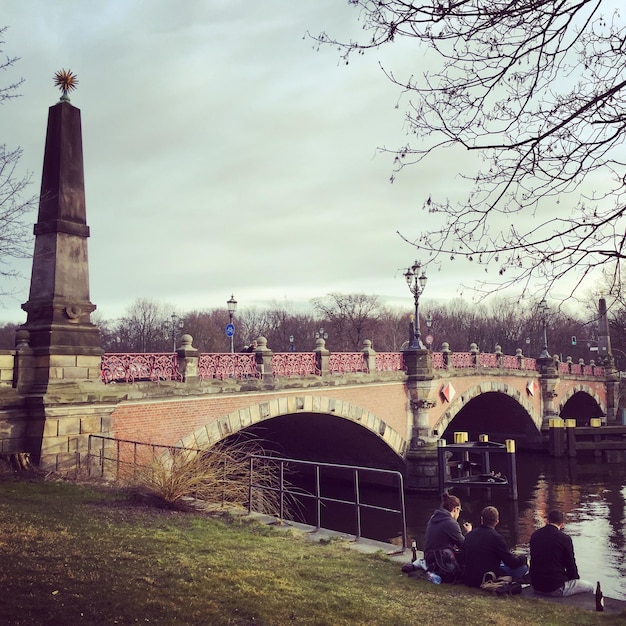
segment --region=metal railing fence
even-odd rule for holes
[[[248,511],[252,511],[254,490],[265,490],[274,492],[278,495],[280,512],[279,520],[283,522],[286,498],[292,500],[300,498],[307,498],[315,500],[315,531],[322,529],[321,522],[322,506],[326,503],[332,503],[353,506],[355,519],[355,540],[358,541],[362,536],[362,510],[371,510],[398,515],[401,520],[401,528],[402,550],[407,548],[407,532],[403,475],[398,471],[349,465],[308,461],[268,455],[252,454],[250,460]],[[373,474],[397,480],[398,509],[366,503],[362,501],[362,483],[361,478],[365,474]],[[353,499],[349,500],[322,495],[320,473],[321,468],[347,470],[352,473],[353,483]],[[315,483],[314,493],[308,493],[301,490],[292,489],[285,481],[285,470],[287,466],[289,470],[298,466],[314,467]],[[260,460],[267,462],[275,462],[278,466],[279,478],[278,487],[254,482],[254,462]]]

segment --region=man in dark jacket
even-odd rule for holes
[[[513,555],[508,549],[504,539],[495,529],[499,521],[499,512],[494,506],[488,506],[481,511],[481,525],[469,533],[465,538],[464,546],[465,558],[465,565],[464,584],[473,587],[480,587],[485,572],[493,572],[496,576],[509,575],[516,579],[521,579],[528,571],[526,557]]]
[[[572,539],[562,531],[564,524],[564,514],[558,510],[551,510],[548,515],[548,522],[544,527],[533,532],[530,539],[531,566],[530,571],[531,585],[536,593],[559,596],[566,596],[594,591],[593,584],[584,580],[580,580],[575,559]]]

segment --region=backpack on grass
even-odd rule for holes
[[[454,551],[450,547],[436,550],[429,550],[425,555],[426,564],[428,571],[433,572],[439,575],[443,583],[456,583],[462,579],[463,573],[461,566],[457,559]]]
[[[516,595],[521,594],[522,590],[521,584],[517,582],[513,582],[512,577],[508,576],[497,577],[495,573],[490,571],[485,573],[481,583],[480,588],[496,595]]]

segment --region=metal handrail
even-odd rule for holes
[[[321,507],[324,502],[353,505],[355,513],[355,542],[361,538],[361,509],[368,509],[397,514],[401,516],[402,532],[402,551],[407,550],[407,532],[403,476],[399,471],[349,465],[308,461],[268,455],[260,455],[256,454],[250,456],[250,467],[248,495],[248,513],[252,512],[252,495],[254,489],[276,492],[279,494],[279,521],[283,522],[285,497],[314,498],[316,505],[316,524],[315,533],[321,529]],[[367,472],[396,477],[398,481],[398,494],[400,503],[398,509],[369,504],[361,503],[360,475]],[[344,469],[353,471],[354,489],[354,495],[353,500],[345,500],[321,495],[320,474],[320,468]],[[315,470],[315,494],[291,490],[285,486],[284,477],[285,465],[313,466]],[[279,466],[279,483],[278,487],[254,483],[254,463],[256,459],[277,462]]]

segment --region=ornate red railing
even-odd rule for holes
[[[274,376],[279,377],[318,375],[320,374],[316,361],[316,354],[312,352],[290,352],[288,353],[274,353],[272,357],[272,371]]]
[[[475,367],[474,356],[472,353],[464,352],[457,353],[452,353],[451,358],[452,363],[452,367],[460,369],[467,368],[471,368]]]
[[[440,369],[455,368],[459,369],[480,367],[493,369],[497,368],[528,371],[536,371],[537,368],[536,359],[532,358],[490,353],[480,353],[475,355],[471,353],[449,353],[448,358],[449,366],[446,362],[446,359],[443,352],[433,352],[431,356],[434,369]]]
[[[102,356],[101,377],[105,383],[120,382],[182,380],[177,355],[173,353],[109,353]],[[433,369],[471,369],[478,368],[517,370],[537,372],[537,359],[500,354],[463,352],[453,353],[432,352],[431,356]],[[198,357],[198,375],[202,380],[215,379],[229,379],[262,378],[262,365],[257,365],[255,353],[205,353]],[[272,373],[276,377],[320,375],[316,352],[291,352],[287,353],[273,353],[272,358]],[[346,353],[337,352],[329,355],[328,371],[332,374],[368,372],[368,360],[362,352]],[[375,370],[379,372],[400,371],[406,370],[402,352],[381,353],[374,354]],[[600,377],[604,375],[604,367],[566,362],[558,364],[559,373]]]
[[[520,369],[520,359],[516,356],[506,355],[501,356],[502,362],[502,367],[505,369]]]
[[[445,369],[446,365],[444,359],[443,352],[433,352],[431,356],[432,356],[432,364],[434,369]]]
[[[491,368],[495,368],[499,367],[498,355],[494,353],[480,353],[477,360],[478,362],[478,366],[482,367]]]
[[[256,358],[254,353],[204,353],[199,356],[198,369],[198,374],[201,380],[234,378],[238,379],[247,378],[261,378],[261,373],[256,364]]]
[[[561,362],[558,369],[559,373],[566,374],[596,376],[604,376],[604,368],[600,366],[579,364],[568,362]]]
[[[362,372],[368,372],[367,362],[366,361],[363,352],[350,353],[346,352],[339,352],[335,353],[331,353],[329,357],[329,370],[331,374],[336,374]]]
[[[391,371],[401,371],[405,369],[402,352],[379,352],[375,354],[375,367],[376,371],[386,372]]]
[[[130,383],[145,380],[150,381],[183,380],[178,370],[178,362],[176,353],[109,353],[102,356],[101,377],[105,383],[118,382],[125,382]]]

